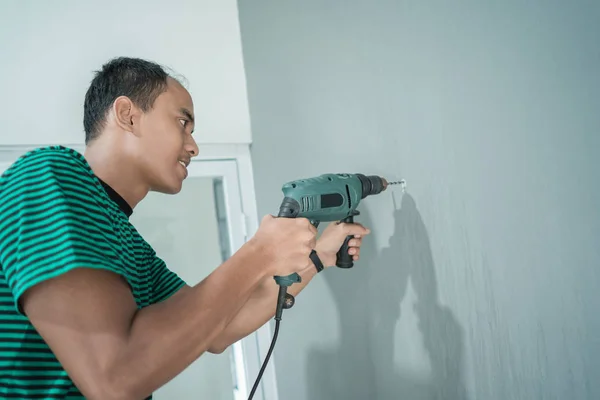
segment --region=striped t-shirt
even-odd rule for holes
[[[20,297],[28,288],[78,267],[100,268],[114,272],[124,277],[130,284],[138,309],[167,299],[185,284],[176,274],[169,270],[129,221],[132,210],[121,197],[96,176],[82,154],[72,149],[60,146],[49,146],[31,151],[19,158],[0,178],[0,398],[25,399],[79,399],[83,398],[48,346],[29,321],[19,304]]]

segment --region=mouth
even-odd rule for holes
[[[181,160],[181,159],[177,161],[183,166],[183,167],[187,169],[188,165],[189,167],[190,161],[189,159],[185,159]]]
[[[188,167],[190,162],[186,160],[178,160],[178,163],[183,167],[185,176],[186,178],[188,174],[187,166]]]

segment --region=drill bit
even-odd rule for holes
[[[403,179],[402,179],[398,181],[387,182],[387,185],[401,185],[402,192],[404,193],[406,189],[406,181]]]

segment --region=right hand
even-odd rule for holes
[[[317,229],[305,218],[277,218],[271,215],[266,215],[262,220],[258,229],[252,240],[263,253],[271,275],[284,276],[300,272],[309,266],[312,262],[309,257],[316,244]]]

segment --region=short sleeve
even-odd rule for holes
[[[152,255],[150,265],[153,284],[152,299],[152,304],[157,303],[167,299],[174,294],[184,286],[186,285],[186,282],[177,274],[168,268],[165,262],[152,251]]]
[[[91,171],[86,169],[82,162],[67,153],[49,152],[36,153],[18,161],[2,177],[0,185],[0,262],[18,311],[23,314],[18,302],[24,292],[35,285],[79,267],[97,268],[123,274],[123,268],[116,251],[116,239],[108,214],[99,197],[100,193]]]

